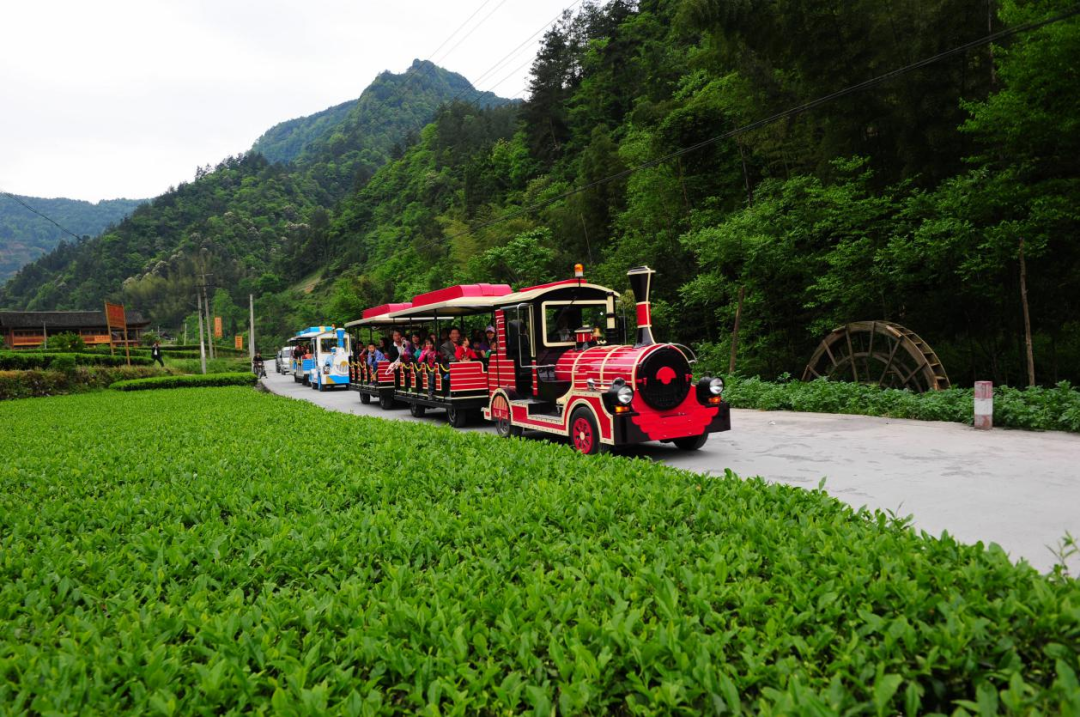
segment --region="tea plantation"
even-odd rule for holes
[[[727,476],[708,478],[622,457],[581,457],[565,446],[349,416],[235,387],[81,395],[0,403],[5,438],[0,447],[0,711],[7,714],[428,713],[738,713],[878,714],[1080,712],[1080,584],[1012,564],[1000,550],[922,536],[883,515],[854,511],[824,494]]]

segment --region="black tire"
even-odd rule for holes
[[[371,397],[368,393],[361,391],[360,394],[360,399],[361,403],[366,405],[371,403]]]
[[[384,410],[389,410],[393,407],[394,403],[393,396],[388,394],[381,394],[379,397],[379,403],[380,407]]]
[[[509,417],[510,411],[508,402],[504,396],[498,395],[492,402],[491,409],[497,433],[501,437],[507,438],[512,437],[520,437],[523,433],[522,427],[514,425]],[[507,417],[503,419],[496,418],[495,413],[504,411]]]
[[[301,379],[297,378],[295,374],[293,374],[293,377],[294,383],[300,383],[301,381]]]
[[[426,407],[422,405],[415,403],[411,403],[409,406],[409,410],[411,415],[416,418],[421,418],[425,416],[426,412]]]
[[[451,404],[451,405],[446,408],[448,423],[455,428],[462,428],[467,424],[468,412],[462,409],[457,408]]]
[[[704,446],[708,438],[708,434],[704,433],[698,436],[687,437],[676,439],[672,441],[677,448],[684,451],[695,451]]]
[[[581,406],[572,413],[570,420],[570,437],[571,445],[578,451],[586,455],[608,452],[611,448],[601,443],[600,435],[596,421],[591,411]]]

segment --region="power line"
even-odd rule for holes
[[[463,23],[459,25],[428,57],[426,61],[434,64],[441,49],[449,42],[479,14],[492,0],[484,0]],[[420,74],[419,70],[422,65],[414,65],[405,73],[405,77],[385,102],[389,104],[402,96],[414,78]],[[439,61],[445,60],[456,48],[491,17],[507,0],[500,0],[497,6],[477,23],[448,50],[443,54]]]
[[[520,53],[520,51],[524,48],[539,35],[550,27],[566,14],[570,10],[583,2],[583,0],[577,0],[564,8],[553,18],[527,38],[479,76],[473,80],[474,90],[479,94],[478,85],[491,74],[495,72]],[[466,91],[462,91],[450,101],[456,100]]]
[[[978,47],[1066,20],[1080,14],[1080,6],[1072,10],[1044,20],[1030,22],[991,34],[897,69],[754,122],[666,154],[635,166],[514,211],[461,232],[445,237],[443,241],[450,241],[456,238],[472,234],[481,229],[519,217],[586,191],[597,186],[629,176],[641,170],[653,167],[710,145],[760,128],[781,120],[801,114],[848,95],[870,88],[952,56]]]
[[[48,216],[34,208],[25,202],[18,196],[0,189],[0,193],[8,197],[22,206],[26,209],[51,223],[65,233],[77,240],[81,240],[81,237],[60,224]]]

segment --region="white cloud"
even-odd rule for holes
[[[384,69],[402,73],[416,57],[427,58],[483,1],[412,0],[385,2],[334,0],[68,0],[37,0],[31,3],[5,3],[0,32],[0,188],[20,194],[90,199],[154,196],[194,175],[194,168],[246,150],[261,133],[277,122],[311,113],[354,98]],[[571,0],[488,0],[469,27],[491,14],[468,39],[447,56],[452,39],[434,61],[473,80],[560,12]],[[530,50],[478,83],[483,90],[510,75],[495,91],[509,97],[524,88],[527,69],[511,72],[532,57]]]

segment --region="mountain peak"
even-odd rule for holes
[[[282,163],[294,161],[303,164],[325,160],[330,155],[337,156],[363,148],[385,158],[396,143],[431,120],[440,105],[462,97],[480,107],[498,106],[511,102],[490,92],[478,92],[464,76],[441,67],[430,61],[416,58],[404,72],[382,71],[358,99],[343,103],[314,114],[280,123],[263,134],[253,145],[252,150],[262,154],[270,161]]]

